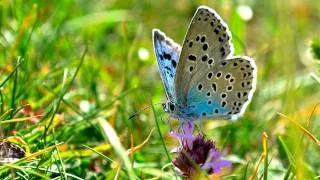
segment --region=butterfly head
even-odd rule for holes
[[[175,103],[171,102],[172,101],[167,101],[167,102],[162,104],[162,106],[165,112],[169,113],[170,114],[174,113],[176,108],[176,107]]]
[[[181,121],[191,121],[198,118],[198,116],[196,114],[188,112],[188,110],[182,106],[181,106],[176,103],[171,101],[167,101],[167,102],[162,104],[164,111],[168,113],[171,117],[179,119]]]

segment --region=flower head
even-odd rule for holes
[[[218,173],[222,170],[223,167],[230,167],[232,162],[225,160],[221,159],[224,154],[216,148],[215,143],[211,140],[206,140],[203,134],[199,133],[196,137],[192,134],[194,125],[190,122],[182,124],[182,133],[173,132],[172,135],[178,139],[181,145],[173,151],[177,153],[177,157],[173,160],[173,164],[177,167],[182,174],[187,177],[190,177],[197,172],[199,168],[205,171],[209,174]]]

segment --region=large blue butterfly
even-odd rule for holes
[[[189,26],[182,48],[158,29],[153,29],[153,41],[161,78],[163,82],[168,99],[168,102],[164,104],[164,109],[172,116],[182,121],[191,121],[199,119],[218,118],[228,118],[235,119],[244,112],[252,97],[256,86],[256,77],[257,69],[254,60],[245,56],[233,56],[233,45],[231,42],[231,34],[226,24],[215,11],[208,7],[204,6],[200,6],[193,17]]]

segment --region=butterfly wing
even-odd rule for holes
[[[214,118],[230,118],[235,119],[244,112],[251,99],[256,86],[256,75],[257,69],[253,60],[248,57],[233,57],[233,46],[231,42],[231,34],[226,24],[215,11],[205,6],[200,6],[197,10],[192,20],[183,45],[179,63],[177,68],[177,72],[175,80],[175,92],[177,103],[185,107],[187,114],[191,114],[195,119]]]
[[[234,57],[215,63],[215,67],[204,69],[192,79],[191,86],[187,96],[189,111],[194,114],[200,119],[211,118],[219,118],[219,117],[235,119],[243,113],[250,102],[256,87],[256,79],[257,69],[253,59],[245,56],[240,57]]]
[[[180,54],[181,50],[181,47],[171,39],[167,37],[164,33],[157,29],[153,29],[153,43],[158,64],[160,75],[165,88],[166,93],[169,100],[173,100],[174,96],[174,80],[176,72],[176,67],[178,64]]]
[[[205,69],[208,69],[208,66],[212,66],[216,63],[233,55],[233,46],[231,42],[231,34],[228,27],[216,12],[210,8],[205,6],[200,6],[197,10],[190,23],[188,31],[186,35],[182,50],[180,57],[180,62],[177,68],[177,74],[175,80],[175,93],[178,103],[182,105],[186,105],[187,101],[186,97],[190,86],[191,79]]]

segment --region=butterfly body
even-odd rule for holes
[[[257,69],[254,60],[245,56],[233,56],[233,46],[231,42],[231,34],[228,27],[216,12],[208,7],[204,6],[200,6],[197,10],[191,22],[182,47],[169,38],[159,30],[153,30],[153,38],[156,55],[160,73],[166,92],[168,98],[168,102],[164,104],[164,110],[172,116],[182,121],[191,121],[201,119],[221,118],[230,119],[235,119],[243,113],[251,99],[256,86],[256,75]]]

